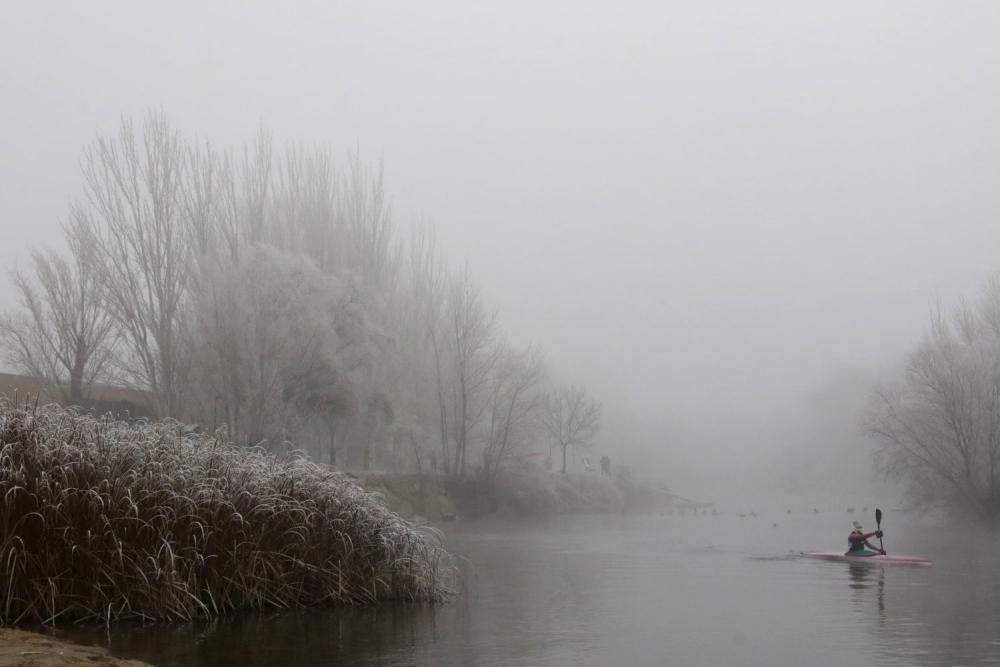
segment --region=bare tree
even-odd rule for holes
[[[279,246],[291,252],[299,252],[310,257],[319,269],[328,273],[334,273],[339,269],[341,249],[345,244],[337,234],[336,218],[337,198],[337,178],[331,153],[325,150],[307,150],[300,146],[293,146],[286,151],[284,160],[278,172],[278,182],[275,195],[274,225],[281,229],[272,235],[279,240]]]
[[[541,416],[543,427],[553,444],[562,449],[562,473],[566,474],[566,458],[568,448],[586,446],[600,429],[602,408],[600,404],[589,398],[584,388],[568,387],[553,392],[546,398]]]
[[[132,381],[156,392],[162,415],[179,416],[186,366],[182,336],[182,306],[191,269],[191,244],[182,219],[182,186],[185,152],[179,136],[162,114],[150,114],[143,125],[140,138],[129,120],[123,120],[117,140],[100,139],[84,153],[83,168],[89,208],[76,218],[88,228],[96,244],[107,306],[123,335],[129,354],[127,367]]]
[[[185,232],[190,241],[192,252],[196,260],[200,262],[208,261],[216,249],[219,234],[222,191],[223,165],[219,156],[210,143],[194,144],[184,150],[184,170],[185,176],[182,180],[180,192],[180,219],[186,228]]]
[[[381,287],[385,281],[391,279],[394,262],[392,238],[393,228],[390,210],[385,198],[383,166],[380,161],[376,169],[370,169],[362,162],[358,151],[348,153],[347,168],[343,171],[337,195],[339,205],[337,214],[344,238],[350,250],[348,260],[352,268],[367,281]]]
[[[467,268],[449,280],[445,308],[446,348],[450,366],[450,387],[453,403],[451,429],[455,443],[455,448],[449,474],[456,479],[464,478],[468,447],[472,432],[482,416],[487,404],[483,394],[497,357],[496,336],[496,315],[486,310],[479,293]]]
[[[245,246],[252,246],[272,239],[264,237],[267,231],[268,210],[274,185],[273,180],[274,163],[272,133],[261,127],[252,146],[244,146],[239,182],[242,187],[241,208],[241,220]]]
[[[1000,521],[1000,278],[988,281],[979,302],[961,307],[950,320],[939,313],[932,318],[930,330],[922,344],[910,355],[904,376],[897,382],[878,391],[868,416],[869,430],[883,445],[878,459],[885,470],[907,481],[918,499],[962,509],[986,521]]]
[[[80,406],[87,398],[87,388],[96,381],[109,379],[116,338],[113,321],[103,306],[101,286],[93,241],[81,226],[73,221],[63,229],[69,249],[68,259],[50,250],[32,252],[33,277],[16,271],[10,274],[20,300],[20,311],[0,316],[0,337],[4,342],[9,361],[19,370],[45,379],[58,387],[63,402]]]
[[[493,480],[509,459],[517,444],[522,443],[528,435],[534,417],[542,402],[542,395],[536,390],[543,377],[544,371],[540,353],[537,348],[530,346],[522,350],[516,350],[502,343],[496,356],[497,360],[489,379],[486,438],[483,456],[483,475],[488,480]]]
[[[417,367],[416,374],[421,375],[423,360],[427,358],[429,367],[427,374],[434,386],[433,418],[428,420],[435,424],[440,448],[439,456],[430,455],[431,467],[437,469],[435,463],[439,460],[441,471],[447,474],[450,458],[450,443],[448,387],[443,309],[447,272],[438,251],[436,241],[432,230],[423,226],[413,228],[410,238],[406,285],[409,291],[409,298],[403,301],[409,315],[408,326],[402,334],[410,344],[411,362]],[[419,376],[413,385],[415,389],[422,382]]]

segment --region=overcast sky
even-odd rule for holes
[[[931,306],[971,295],[1000,264],[1000,49],[1000,2],[695,3],[689,2],[178,2],[4,3],[0,22],[0,265],[23,263],[29,247],[55,238],[69,201],[81,191],[77,163],[83,146],[127,116],[161,107],[182,130],[225,144],[244,142],[263,124],[283,140],[357,146],[368,159],[383,157],[396,220],[402,228],[417,218],[434,224],[451,260],[468,262],[513,339],[541,344],[559,375],[586,383],[606,404],[606,439],[632,440],[623,456],[643,463],[654,450],[666,470],[703,476],[721,459],[747,462],[806,393],[845,367],[873,368],[892,362],[920,337]],[[0,304],[9,305],[12,293],[4,281]]]

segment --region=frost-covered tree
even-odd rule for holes
[[[881,444],[880,461],[886,471],[908,482],[916,499],[955,508],[987,521],[1000,521],[1000,277],[988,281],[978,301],[963,305],[950,319],[939,313],[932,317],[930,329],[924,340],[910,355],[903,376],[877,392],[868,417],[870,430]]]
[[[204,411],[211,407],[229,427],[232,439],[245,443],[276,442],[286,439],[316,411],[331,410],[342,415],[353,401],[351,384],[339,373],[337,354],[344,342],[338,334],[337,320],[345,310],[344,286],[321,273],[309,262],[262,245],[244,252],[239,263],[209,276],[195,296],[193,324],[194,361],[192,379]],[[209,422],[209,415],[202,413],[201,422]]]

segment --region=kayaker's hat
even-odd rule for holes
[[[863,532],[863,527],[861,523],[855,520],[854,522],[853,520],[853,532],[855,532],[859,533]]]

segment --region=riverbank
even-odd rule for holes
[[[394,474],[373,474],[357,478],[361,485],[383,497],[389,507],[407,519],[437,523],[495,515],[526,517],[549,514],[595,514],[633,512],[664,512],[672,509],[672,498],[663,482],[635,480],[627,471],[614,476],[593,473],[555,473],[537,469],[524,469],[512,472],[503,472],[492,480],[473,477],[456,481],[436,475]]]
[[[43,634],[10,628],[0,628],[0,667],[135,667],[149,667],[148,663],[135,660],[115,658],[105,649],[93,646],[85,646],[51,638]]]

